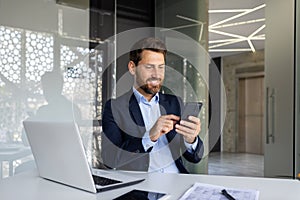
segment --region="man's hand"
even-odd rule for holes
[[[157,141],[157,140],[160,136],[165,134],[172,130],[174,128],[174,124],[181,118],[175,115],[171,114],[169,115],[164,115],[160,116],[156,122],[151,129],[149,134],[150,136],[151,141]]]
[[[193,116],[189,116],[188,118],[188,122],[187,120],[180,120],[180,123],[175,125],[176,131],[178,133],[182,135],[183,135],[184,139],[186,142],[191,144],[194,143],[195,140],[199,133],[201,129],[201,123],[199,118]]]

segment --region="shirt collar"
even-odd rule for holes
[[[138,103],[142,102],[144,103],[148,102],[146,98],[136,89],[133,87],[133,92],[136,98]],[[159,102],[159,93],[156,93],[151,100],[151,101],[155,101],[153,102],[157,103]]]

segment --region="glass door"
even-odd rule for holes
[[[264,168],[264,176],[269,177],[281,177],[288,178],[293,177],[293,166],[294,158],[293,154],[294,134],[294,54],[294,14],[295,4],[294,0],[282,1],[278,1],[266,0],[266,32],[265,55],[265,85],[266,89],[265,102],[266,113],[265,122],[265,145]],[[282,32],[282,30],[286,30],[284,36],[278,33]],[[279,11],[281,13],[286,13],[283,15],[278,15]]]
[[[295,98],[295,126],[295,144],[294,142],[295,148],[295,177],[299,177],[300,169],[300,50],[297,48],[295,50],[295,64],[296,76],[295,93],[296,91]],[[300,1],[296,0],[296,27],[295,46],[299,47],[300,43],[300,15]]]

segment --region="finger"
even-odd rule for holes
[[[164,125],[172,129],[173,129],[174,123],[174,121],[172,120],[166,120],[164,123]]]
[[[187,133],[183,131],[176,129],[176,131],[177,133],[182,135],[185,140],[186,141],[190,143],[192,143],[194,141],[197,136],[197,134],[193,134],[195,135]]]
[[[161,133],[165,133],[168,132],[174,128],[174,126],[172,120],[164,120],[159,123],[158,124],[158,129],[159,129]]]
[[[180,129],[176,128],[175,132],[176,131],[179,135],[180,134],[185,137],[189,136],[190,135]]]
[[[173,114],[168,114],[170,115],[164,115],[165,120],[166,119],[175,121],[179,121],[180,117]]]
[[[168,127],[163,127],[161,133],[164,134],[168,133],[170,130]]]
[[[182,135],[182,136],[186,142],[191,143],[192,143],[196,140],[195,139],[198,135],[197,134],[193,135],[188,134],[184,132],[177,130],[176,130],[178,134]]]
[[[200,127],[199,129],[197,128],[193,129],[189,127],[183,126],[178,124],[174,127],[176,127],[176,132],[181,134],[187,137],[195,137],[199,134],[200,130]]]
[[[190,129],[195,130],[198,128],[199,124],[196,124],[196,123],[184,120],[181,120],[180,123],[181,126],[184,126]]]
[[[192,128],[190,129],[195,129],[197,133],[199,133],[201,129],[201,123],[200,119],[196,117],[190,116],[189,120],[188,121],[184,120],[182,120],[180,121],[180,125],[182,125]]]
[[[180,125],[177,124],[176,127],[176,129],[180,131],[180,132],[185,134],[185,135],[189,134],[187,135],[191,135],[195,133],[195,129],[192,129],[188,127]]]
[[[200,119],[197,117],[193,116],[189,116],[188,119],[190,121],[195,123],[196,124],[200,124]]]

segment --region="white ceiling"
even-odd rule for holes
[[[209,52],[211,57],[217,57],[236,54],[244,52],[254,52],[257,50],[264,49],[265,27],[265,17],[264,13],[265,9],[265,0],[209,0]]]

